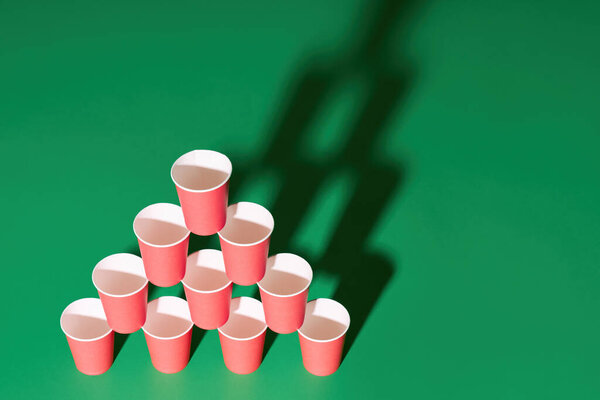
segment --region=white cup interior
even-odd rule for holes
[[[181,188],[190,191],[196,191],[201,192],[215,189],[224,184],[229,178],[232,172],[232,164],[228,157],[218,152],[209,150],[194,150],[183,155],[176,160],[171,169],[171,177],[175,184]]]
[[[100,299],[96,298],[84,298],[75,301],[68,305],[63,312],[60,319],[61,328],[65,334],[73,339],[84,341],[90,341],[99,339],[107,335],[111,330],[107,322],[105,314]]]
[[[315,341],[331,341],[340,337],[345,334],[350,324],[350,315],[344,306],[333,300],[324,298],[320,298],[307,303],[304,322],[298,332],[308,339]]]
[[[176,244],[182,241],[190,234],[185,224],[181,207],[168,203],[157,203],[146,207],[138,213],[134,220],[133,228],[137,238],[146,243],[153,246],[167,246]]]
[[[222,289],[231,284],[231,280],[226,275],[223,257],[221,251],[210,249],[203,249],[192,254],[187,257],[186,272],[182,282],[189,289],[200,292],[214,292]]]
[[[145,287],[148,281],[146,277],[142,259],[136,255],[124,253],[111,255],[101,260],[95,267],[92,274],[92,280],[96,289],[104,294],[111,296],[124,296],[133,294],[139,291]]]
[[[282,253],[271,256],[267,260],[265,275],[258,285],[261,289],[275,296],[291,296],[299,293],[305,290],[310,284],[313,274],[312,270],[308,262],[299,256],[289,253]]]
[[[258,204],[249,202],[241,202],[231,205],[227,209],[227,219],[224,228],[218,233],[221,238],[234,244],[243,245],[249,245],[260,242],[269,237],[274,227],[274,220],[270,212],[265,208]]]
[[[255,338],[264,332],[267,326],[265,320],[264,310],[261,302],[255,299],[248,297],[239,297],[231,299],[230,314],[228,321],[222,327],[218,328],[220,332],[231,339],[240,340],[246,340]]]
[[[174,339],[186,333],[191,329],[193,324],[190,313],[187,301],[178,297],[170,296],[162,296],[148,303],[146,322],[142,328],[144,332],[154,337],[161,339]]]

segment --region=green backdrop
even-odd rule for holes
[[[76,1],[1,1],[0,6],[0,165],[2,173],[2,301],[0,398],[242,398],[304,399],[331,398],[468,399],[597,399],[600,395],[600,150],[600,45],[600,4],[596,1],[457,0],[405,1]],[[270,208],[276,220],[271,252],[294,252],[308,259],[316,273],[308,298],[332,297],[346,304],[352,317],[345,358],[338,372],[327,378],[312,377],[302,366],[297,335],[269,335],[268,350],[260,370],[248,376],[233,375],[223,365],[217,333],[194,331],[194,353],[186,370],[174,375],[163,375],[152,368],[142,331],[118,339],[120,352],[107,374],[91,378],[76,371],[58,321],[64,306],[80,297],[96,296],[90,274],[97,261],[113,252],[138,251],[131,220],[140,209],[154,202],[178,202],[168,169],[180,154],[199,147],[225,152],[233,162],[230,201],[256,201]],[[219,246],[215,238],[194,238],[191,249]],[[153,290],[150,297],[181,293],[181,285]],[[234,295],[257,295],[252,287],[235,287]]]

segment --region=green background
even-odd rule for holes
[[[600,3],[593,1],[458,0],[452,1],[163,1],[0,1],[0,165],[2,172],[2,305],[0,398],[225,398],[596,399],[600,397],[600,112]],[[88,377],[76,371],[58,321],[63,308],[76,298],[96,296],[90,275],[95,263],[113,252],[138,251],[131,220],[140,209],[153,202],[178,202],[168,169],[178,156],[197,147],[226,152],[234,164],[229,202],[256,201],[272,209],[276,224],[270,253],[289,251],[305,257],[316,271],[309,298],[332,297],[346,304],[352,317],[346,356],[338,372],[327,378],[312,377],[302,366],[297,334],[269,336],[269,349],[260,370],[248,376],[233,375],[223,365],[217,333],[195,331],[195,350],[187,369],[175,375],[163,375],[152,368],[142,331],[118,339],[122,346],[113,367],[102,376]],[[192,249],[219,246],[214,237],[191,242]],[[179,286],[152,290],[152,297],[182,292]],[[236,287],[234,295],[255,295],[253,287]]]

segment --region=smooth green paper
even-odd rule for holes
[[[597,1],[357,1],[149,2],[0,1],[0,165],[2,173],[2,306],[0,398],[123,399],[137,398],[350,399],[597,399],[600,395],[600,197],[599,180],[600,6]],[[120,341],[115,365],[103,376],[87,377],[76,371],[58,321],[63,308],[76,298],[97,296],[90,278],[94,264],[111,253],[138,251],[131,224],[137,211],[154,202],[178,202],[168,171],[178,156],[197,147],[224,151],[233,162],[230,202],[255,201],[267,206],[276,218],[271,252],[294,252],[308,259],[316,272],[308,298],[333,297],[346,305],[352,317],[347,354],[338,372],[327,378],[314,377],[303,369],[297,335],[271,335],[265,360],[256,374],[235,376],[223,364],[217,332],[195,333],[195,349],[187,369],[175,375],[163,375],[152,368],[141,330]],[[191,248],[218,247],[217,238],[193,238]],[[182,293],[180,286],[153,290],[152,297]],[[253,287],[236,287],[233,295],[256,295]]]

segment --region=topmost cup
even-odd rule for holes
[[[215,234],[224,227],[226,220],[226,211],[228,200],[228,193],[229,181],[232,171],[232,164],[226,155],[210,150],[194,150],[183,155],[176,160],[171,169],[171,177],[176,186],[177,191],[187,228],[195,234],[205,236]]]

